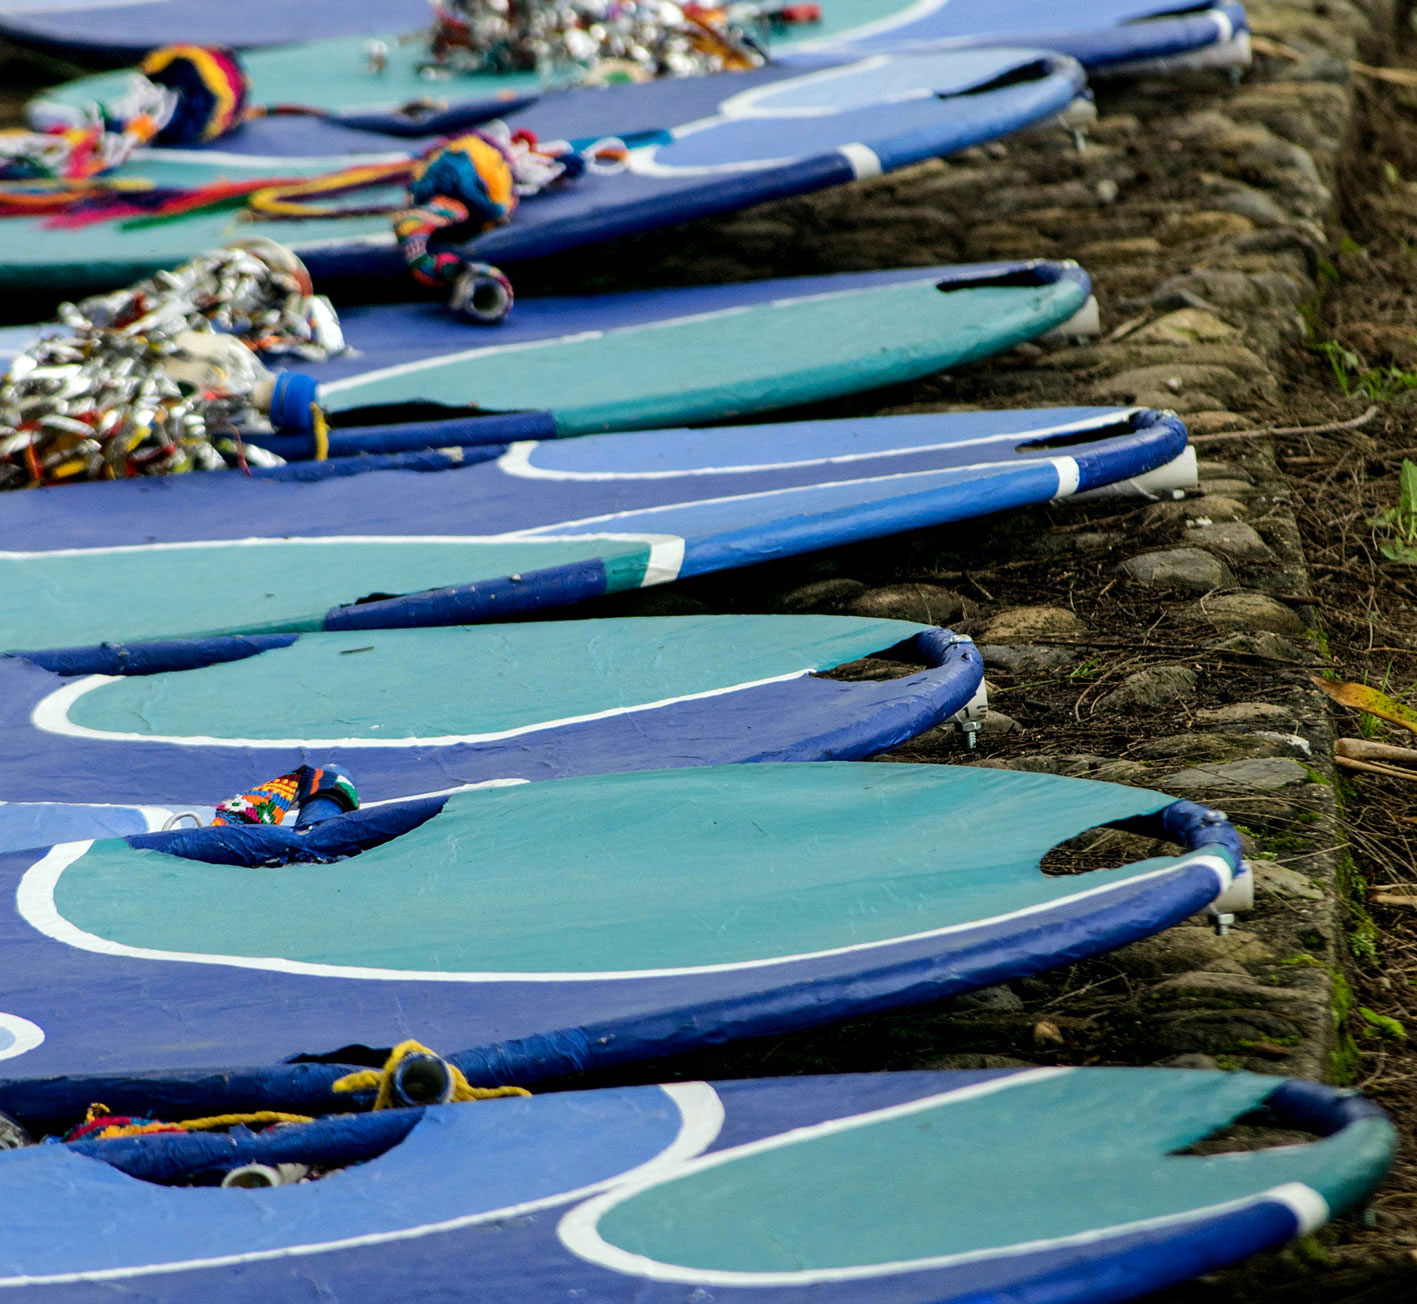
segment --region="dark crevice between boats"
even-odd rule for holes
[[[935,288],[939,293],[945,294],[991,288],[1038,288],[1043,285],[1055,283],[1058,279],[1057,264],[1024,264],[996,271],[984,269],[977,273],[962,273],[936,283]]]
[[[938,98],[948,100],[983,95],[1045,80],[1056,72],[1060,62],[1055,59],[1040,58],[1017,66],[994,77],[963,89],[939,93]]]
[[[1060,432],[1018,444],[1015,451],[1021,454],[1036,451],[1054,450],[1093,444],[1111,438],[1123,437],[1135,433],[1136,425],[1132,419],[1122,419],[1085,427],[1078,430]]]
[[[1201,16],[1215,12],[1215,5],[1211,3],[1197,3],[1188,5],[1179,5],[1175,8],[1130,19],[1121,25],[1126,26],[1141,26],[1151,23],[1173,19]]]

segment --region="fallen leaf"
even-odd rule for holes
[[[1312,682],[1334,701],[1340,704],[1385,720],[1417,733],[1417,713],[1397,702],[1383,693],[1371,687],[1349,682],[1336,682],[1325,680],[1317,676],[1311,676]]]

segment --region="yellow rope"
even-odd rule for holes
[[[273,1111],[258,1111],[249,1113],[236,1113],[176,1122],[155,1122],[144,1124],[113,1125],[88,1135],[103,1139],[169,1132],[175,1129],[190,1132],[214,1130],[242,1125],[266,1126],[279,1123],[308,1123],[316,1121],[310,1116]],[[107,1105],[96,1103],[90,1106],[85,1122],[92,1123],[111,1114]]]
[[[391,211],[398,205],[391,202],[363,208],[341,209],[324,204],[298,202],[306,197],[331,196],[376,185],[403,184],[412,174],[416,163],[411,160],[349,168],[309,179],[284,181],[253,191],[247,198],[247,206],[252,214],[265,218],[291,219],[334,216],[348,216]]]
[[[373,1110],[393,1108],[392,1088],[394,1072],[405,1057],[415,1054],[436,1054],[416,1041],[408,1040],[395,1047],[381,1070],[367,1069],[339,1078],[331,1088],[338,1092],[358,1092],[378,1089]],[[483,1088],[471,1086],[458,1068],[449,1062],[448,1067],[454,1083],[453,1102],[474,1101],[505,1097],[524,1097],[532,1095],[526,1089],[513,1086]]]
[[[186,1131],[202,1131],[244,1125],[270,1125],[278,1123],[309,1123],[316,1120],[311,1116],[273,1111],[257,1111],[253,1113],[220,1115],[178,1122],[174,1125]]]
[[[329,451],[329,428],[325,415],[320,407],[316,404],[311,404],[312,429],[314,444],[314,460],[323,461],[328,459]]]

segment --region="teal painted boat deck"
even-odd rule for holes
[[[498,351],[479,339],[469,351],[323,384],[322,399],[332,415],[354,408],[419,400],[499,411],[552,408],[561,434],[574,435],[743,416],[902,381],[980,359],[1032,338],[1073,315],[1086,304],[1088,289],[1073,277],[1037,286],[966,286],[943,291],[927,279],[706,314]]]
[[[928,627],[905,622],[822,616],[688,617],[599,620],[303,635],[295,644],[238,661],[178,672],[106,679],[68,705],[65,719],[79,729],[130,738],[393,741],[413,737],[482,736],[728,689],[739,685],[843,664],[909,639]]]
[[[691,1161],[687,1171],[625,1195],[611,1194],[593,1229],[613,1250],[688,1269],[687,1279],[748,1285],[850,1269],[979,1258],[998,1252],[1062,1248],[1070,1238],[1083,1243],[1146,1221],[1196,1218],[1209,1209],[1255,1199],[1291,1183],[1303,1183],[1336,1209],[1350,1205],[1390,1160],[1395,1136],[1386,1119],[1370,1118],[1312,1144],[1202,1157],[1171,1154],[1204,1138],[1221,1118],[1238,1117],[1262,1105],[1278,1080],[1244,1073],[1219,1077],[1160,1069],[1042,1070],[890,1109],[807,1128]],[[576,1220],[569,1239],[576,1250],[596,1254],[585,1219]],[[648,1270],[646,1276],[674,1279],[680,1274]]]
[[[112,841],[97,843],[61,872],[53,899],[68,924],[124,948],[199,956],[278,957],[277,962],[428,974],[604,974],[748,964],[857,946],[975,922],[1069,897],[1085,886],[1112,884],[1176,863],[1168,859],[1140,862],[1087,881],[1042,875],[1038,862],[1055,843],[1100,823],[1168,805],[1170,798],[1115,786],[977,769],[898,765],[815,764],[710,768],[564,780],[454,794],[440,814],[395,840],[334,864],[254,868],[212,865]]]

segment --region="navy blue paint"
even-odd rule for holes
[[[298,636],[291,634],[237,636],[199,640],[175,640],[129,645],[105,643],[94,646],[65,648],[34,652],[20,658],[41,668],[63,676],[90,675],[143,675],[190,669],[255,656],[265,651],[290,646]],[[0,659],[0,675],[4,670],[4,659]]]
[[[307,825],[241,824],[179,829],[131,836],[126,839],[130,846],[212,864],[272,867],[297,863],[325,863],[342,859],[390,841],[427,821],[440,812],[447,799],[435,797],[357,810]]]
[[[343,429],[336,427],[329,431],[327,455],[332,458],[413,452],[454,447],[503,447],[513,441],[557,438],[556,422],[551,412],[523,412]],[[314,437],[284,434],[247,436],[247,442],[255,443],[288,460],[307,460],[315,455]]]

